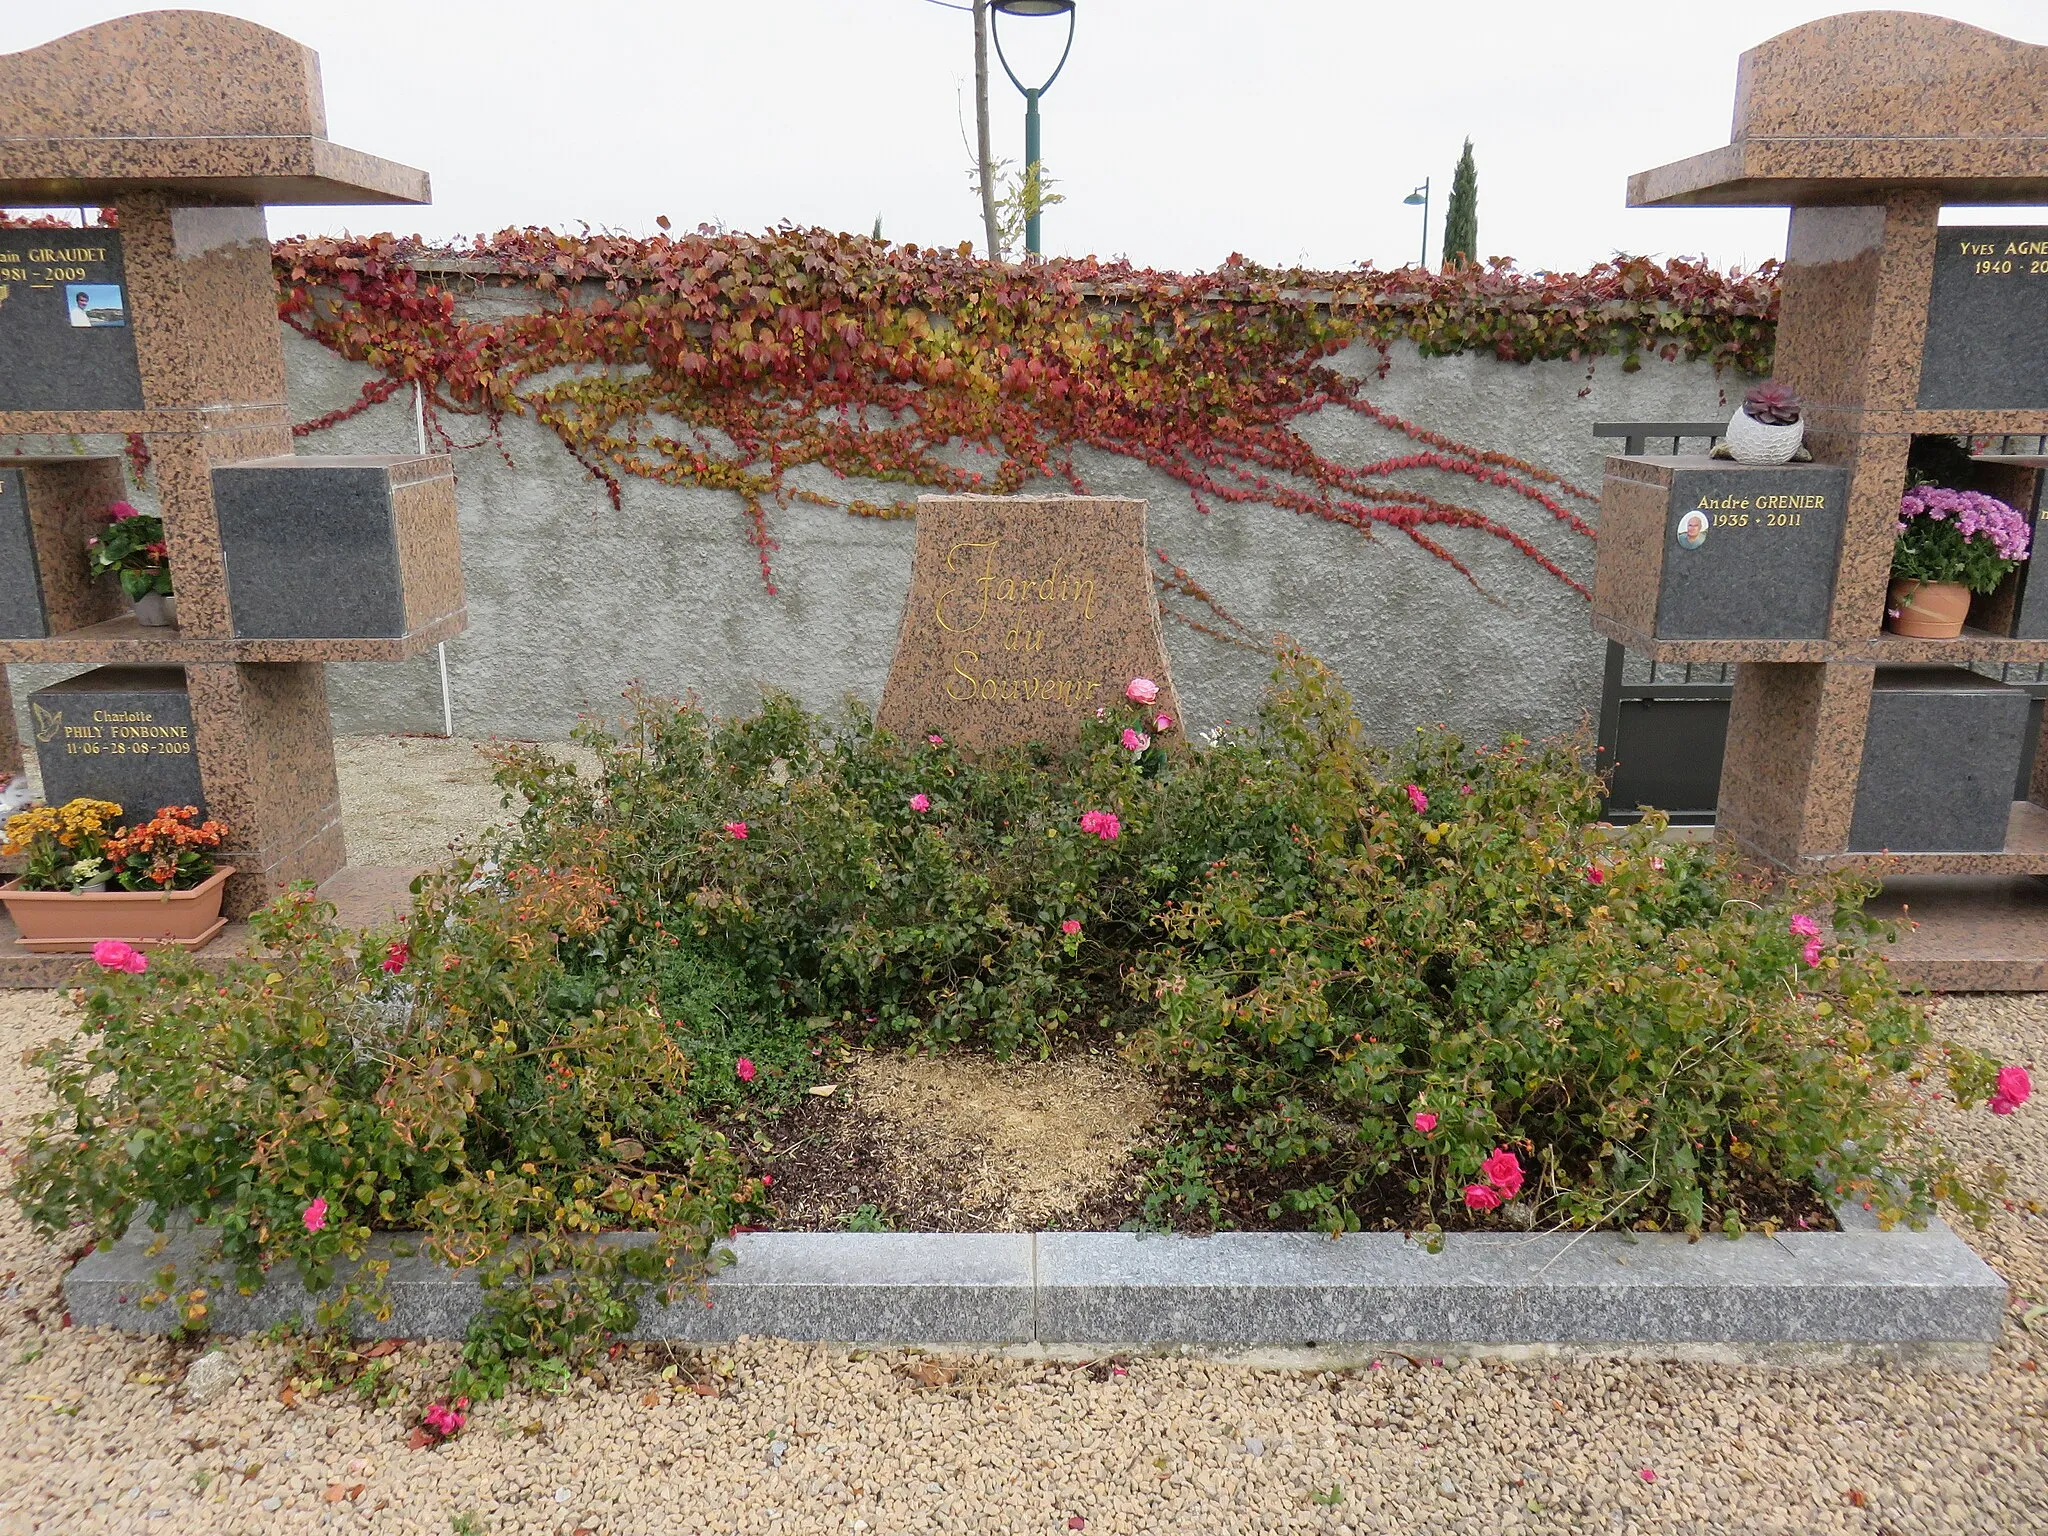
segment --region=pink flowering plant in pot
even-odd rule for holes
[[[174,596],[166,533],[161,516],[139,510],[126,501],[114,501],[102,512],[100,530],[86,539],[85,552],[89,577],[96,580],[111,574],[125,596],[149,624],[166,623],[164,601]]]
[[[2002,501],[1979,492],[1926,485],[1909,488],[1901,499],[1886,617],[1888,627],[1905,635],[1945,639],[1959,634],[1968,612],[1970,594],[1989,594],[2029,556],[2031,532],[2028,518]]]

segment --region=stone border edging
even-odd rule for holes
[[[1613,1353],[1664,1358],[1754,1358],[1777,1350],[1800,1358],[1931,1358],[1981,1366],[1999,1333],[2008,1293],[2004,1281],[1945,1225],[1880,1233],[1861,1211],[1843,1211],[1844,1230],[1688,1240],[1681,1235],[1452,1233],[1438,1254],[1399,1234],[1226,1233],[1204,1238],[1100,1232],[993,1234],[754,1233],[730,1241],[736,1261],[710,1279],[709,1300],[646,1307],[634,1338],[716,1343],[754,1334],[831,1342],[1076,1350],[1320,1351],[1346,1357],[1370,1345],[1455,1353]],[[139,1225],[118,1243],[86,1256],[62,1282],[73,1323],[155,1334],[172,1330],[174,1310],[140,1304],[165,1262],[177,1265],[181,1290],[205,1282],[206,1235],[174,1228],[160,1253],[147,1252],[156,1235]],[[453,1273],[418,1255],[398,1235],[378,1234],[371,1256],[390,1259],[390,1319],[355,1318],[352,1330],[362,1337],[461,1338],[482,1300],[475,1272]],[[215,1330],[242,1333],[312,1318],[316,1304],[293,1274],[278,1275],[252,1297],[211,1285]]]

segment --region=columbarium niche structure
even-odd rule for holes
[[[264,204],[426,203],[426,174],[333,144],[326,137],[317,55],[285,36],[226,15],[173,11],[124,17],[0,59],[0,206],[111,210],[113,227],[0,230],[0,662],[86,664],[95,670],[32,697],[31,718],[50,799],[88,793],[120,801],[135,818],[187,792],[232,829],[227,913],[243,915],[295,880],[323,881],[345,861],[323,664],[340,660],[401,660],[459,632],[465,624],[452,469],[446,457],[294,457]],[[115,587],[87,581],[83,543],[109,502],[152,498],[164,520],[178,616],[171,629],[139,625]],[[0,707],[0,768],[21,766],[11,707]]]
[[[1830,17],[1776,36],[1741,57],[1730,145],[1629,179],[1631,207],[1791,206],[1774,376],[1804,397],[1811,464],[1766,469],[1695,457],[1610,458],[1603,493],[1594,618],[1597,631],[1652,660],[1737,663],[1718,811],[1720,836],[1792,873],[1844,867],[1880,872],[1922,925],[1897,952],[1912,977],[1938,987],[2048,988],[2048,885],[2028,877],[2048,875],[2048,755],[2033,751],[2027,692],[2003,680],[2001,663],[2048,662],[2048,574],[2026,568],[1976,604],[1958,639],[1912,639],[1883,632],[1897,514],[1915,436],[1967,434],[1978,447],[1973,485],[2024,509],[2037,506],[2045,457],[1986,450],[2048,432],[2048,228],[1942,225],[1943,206],[2048,203],[2048,50],[1924,14],[1866,12]]]

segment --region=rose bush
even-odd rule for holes
[[[1143,955],[1135,984],[1157,1009],[1137,1034],[1136,1053],[1199,1089],[1204,1106],[1189,1128],[1203,1178],[1184,1154],[1175,1170],[1182,1203],[1215,1203],[1214,1186],[1274,1190],[1273,1212],[1334,1229],[1358,1225],[1360,1206],[1411,1203],[1417,1223],[1524,1200],[1526,1217],[1571,1225],[1754,1226],[1753,1197],[1826,1167],[1833,1193],[1869,1200],[1889,1219],[1924,1214],[1938,1198],[1971,1210],[1976,1199],[1940,1148],[1916,1134],[1911,1089],[1932,1038],[1922,1010],[1902,999],[1878,957],[1855,881],[1775,894],[1747,887],[1711,848],[1660,842],[1655,818],[1618,840],[1593,832],[1600,787],[1580,754],[1517,740],[1472,753],[1443,731],[1421,731],[1399,755],[1371,745],[1335,676],[1299,651],[1285,651],[1258,729],[1191,759],[1154,816],[1156,838],[1199,874],[1160,909],[1167,942]],[[1950,1084],[1966,1103],[1994,1095],[1996,1063],[1950,1046]],[[1832,941],[1824,942],[1807,906],[1831,913]]]
[[[1253,1217],[1292,1226],[1611,1225],[1740,1230],[1781,1220],[1786,1190],[1812,1178],[1895,1219],[1980,1200],[1921,1122],[1922,1077],[1942,1056],[1955,1095],[2008,1115],[2032,1093],[2026,1070],[1939,1043],[1876,956],[1854,881],[1775,892],[1749,886],[1709,848],[1593,826],[1600,790],[1579,747],[1510,740],[1476,752],[1434,728],[1394,752],[1369,742],[1337,678],[1285,644],[1257,724],[1199,748],[1161,724],[1147,683],[1085,723],[1079,746],[963,755],[937,733],[895,742],[856,707],[834,728],[779,695],[735,721],[640,694],[616,729],[587,728],[594,778],[529,746],[505,751],[499,780],[524,810],[476,855],[423,877],[404,929],[344,937],[304,893],[260,916],[261,955],[210,975],[178,952],[105,970],[85,989],[83,1030],[38,1056],[56,1101],[17,1158],[15,1194],[36,1223],[118,1235],[147,1205],[218,1227],[227,1279],[245,1286],[284,1263],[321,1288],[381,1229],[417,1228],[434,1256],[483,1267],[488,1304],[456,1392],[487,1395],[519,1361],[576,1359],[630,1323],[642,1298],[699,1280],[716,1236],[769,1215],[769,1187],[745,1166],[760,1121],[801,1100],[842,1038],[1046,1053],[1082,1033],[1164,1076],[1176,1117],[1157,1137],[1151,1216],[1182,1226]],[[203,1324],[207,1284],[166,1272],[158,1292]],[[329,1300],[379,1305],[374,1265]],[[599,1243],[617,1228],[653,1232],[646,1247]]]

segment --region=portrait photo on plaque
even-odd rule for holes
[[[125,326],[127,322],[123,292],[118,284],[66,284],[65,289],[66,314],[70,324],[75,327],[112,327]]]

